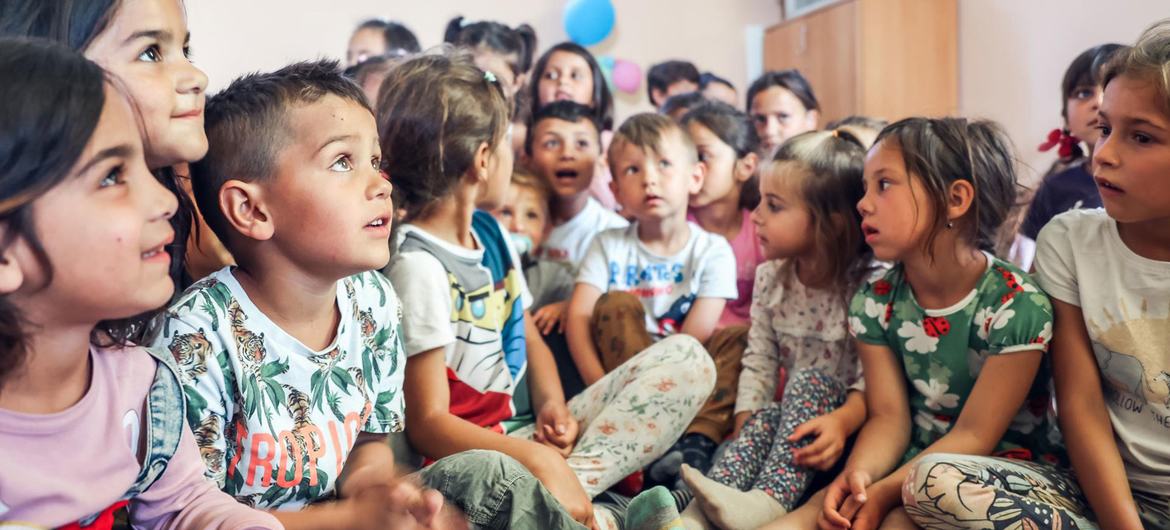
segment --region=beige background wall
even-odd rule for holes
[[[537,30],[540,51],[567,39],[562,20],[565,0],[323,0],[186,0],[196,62],[210,75],[212,92],[242,73],[253,70],[272,69],[294,60],[323,56],[343,59],[351,30],[364,19],[375,16],[401,21],[417,34],[424,48],[440,44],[445,26],[452,17],[460,14],[471,20],[496,20],[513,26],[526,21]],[[709,69],[737,84],[742,96],[748,81],[745,29],[750,24],[768,25],[780,19],[779,0],[615,0],[616,18],[614,33],[605,41],[589,49],[595,53],[633,61],[646,70],[652,63],[675,58],[688,58],[701,69]],[[644,85],[636,95],[616,93],[618,119],[635,112],[652,109],[645,94]]]
[[[1170,17],[1170,3],[1165,0],[1110,0],[1106,2],[1083,0],[960,0],[959,25],[960,110],[966,115],[990,118],[1002,123],[1012,137],[1025,165],[1042,174],[1055,158],[1055,153],[1039,154],[1036,149],[1050,130],[1061,125],[1060,108],[1060,82],[1068,63],[1084,50],[1097,44],[1108,42],[1131,44],[1146,26],[1161,18]]]
[[[995,119],[1005,125],[1027,166],[1043,172],[1054,156],[1034,150],[1050,129],[1059,126],[1059,81],[1068,62],[1085,48],[1107,41],[1131,43],[1145,26],[1161,17],[1170,17],[1170,4],[1164,0],[960,0],[959,20],[960,109],[964,114]],[[366,17],[379,16],[401,20],[414,30],[425,46],[438,44],[447,20],[459,13],[472,20],[489,19],[511,24],[528,22],[537,29],[541,50],[566,38],[561,19],[565,0],[430,0],[422,2],[395,0],[186,0],[196,61],[209,75],[213,92],[241,73],[274,68],[294,60],[319,56],[342,58],[352,27]],[[734,81],[742,96],[748,82],[747,26],[767,26],[780,20],[779,0],[614,0],[617,13],[616,33],[592,51],[638,62],[644,69],[656,61],[683,57]],[[650,108],[643,90],[635,95],[617,94],[618,118]]]

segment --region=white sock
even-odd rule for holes
[[[691,504],[698,503],[703,513],[714,525],[723,530],[753,530],[786,514],[787,510],[782,507],[779,502],[761,490],[752,490],[745,492],[719,483],[704,476],[693,468],[683,464],[682,471],[684,480],[695,495],[695,499]]]

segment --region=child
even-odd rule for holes
[[[688,220],[728,241],[736,260],[735,274],[737,298],[727,302],[707,347],[717,365],[716,399],[709,404],[691,426],[686,434],[650,471],[651,481],[670,486],[679,486],[680,461],[705,473],[710,466],[710,459],[717,446],[732,429],[735,398],[743,351],[746,346],[754,280],[757,266],[764,260],[751,214],[759,202],[759,187],[756,176],[759,142],[748,116],[720,102],[709,102],[688,113],[681,123],[695,142],[704,177],[702,189],[689,198]]]
[[[1100,73],[1105,63],[1124,46],[1117,44],[1103,44],[1084,51],[1074,59],[1065,72],[1061,85],[1063,128],[1052,131],[1048,141],[1040,147],[1045,151],[1059,146],[1059,158],[1039,186],[1020,228],[1020,234],[1035,242],[1041,229],[1057,214],[1076,208],[1100,208],[1102,203],[1089,165],[1098,136],[1098,112],[1101,96]]]
[[[777,148],[786,140],[798,134],[818,129],[819,105],[811,87],[808,82],[796,69],[779,71],[768,71],[751,84],[747,93],[747,111],[752,118],[762,143],[762,150],[766,153],[770,153]]]
[[[396,58],[410,54],[419,53],[421,49],[417,38],[412,31],[400,23],[378,19],[370,19],[361,23],[354,31],[349,42],[346,55],[346,67],[352,67],[372,58],[381,56]]]
[[[562,320],[572,292],[577,269],[595,235],[610,228],[624,228],[629,224],[623,217],[605,208],[589,195],[600,151],[600,130],[589,107],[570,101],[557,101],[539,109],[534,117],[525,146],[530,168],[552,192],[549,204],[552,227],[538,255],[539,281],[529,285],[534,298],[535,322],[542,333],[548,334],[557,326],[563,326]]]
[[[679,123],[685,115],[707,101],[705,97],[702,93],[696,91],[678,94],[668,97],[657,111],[667,116]]]
[[[862,195],[864,145],[847,131],[803,133],[783,144],[759,185],[765,200],[750,215],[767,260],[756,272],[757,289],[752,296],[752,325],[735,403],[737,435],[705,478],[700,470],[684,467],[683,474],[695,497],[683,516],[691,528],[706,528],[708,519],[721,528],[756,528],[790,511],[808,488],[815,470],[828,470],[840,459],[846,439],[859,429],[865,417],[864,396],[851,386],[859,383],[859,363],[847,327],[848,300],[872,269],[872,252],[857,229],[861,220],[855,205]],[[781,367],[790,376],[780,401],[774,401]],[[808,437],[809,443],[798,446],[799,440]]]
[[[532,116],[536,115],[539,109],[555,101],[568,100],[591,107],[594,111],[595,121],[603,132],[601,146],[604,151],[607,147],[606,134],[613,129],[613,98],[599,64],[588,50],[572,42],[564,42],[554,46],[544,53],[533,68],[530,95]],[[608,209],[615,210],[616,202],[609,185],[613,177],[604,165],[604,159],[599,159],[599,167],[590,190],[592,196]]]
[[[207,128],[211,149],[206,157],[192,167],[195,196],[211,227],[232,251],[240,266],[225,268],[194,284],[168,311],[161,343],[180,363],[188,399],[187,415],[199,442],[210,479],[245,504],[275,510],[289,528],[345,528],[357,525],[434,524],[442,498],[398,479],[386,435],[404,427],[399,301],[391,285],[375,271],[389,260],[389,226],[394,214],[390,185],[381,169],[376,125],[360,88],[342,77],[335,62],[297,63],[270,74],[255,74],[238,79],[208,102]],[[466,465],[486,475],[499,457],[484,454]],[[482,490],[445,491],[476,507]],[[299,512],[289,512],[334,496],[339,500]]]
[[[525,309],[531,304],[516,254],[499,223],[477,208],[491,209],[499,206],[512,170],[507,103],[501,88],[465,58],[434,55],[414,58],[393,71],[386,82],[387,105],[380,109],[379,123],[386,170],[397,178],[407,212],[388,276],[403,297],[408,433],[415,447],[432,459],[472,448],[495,449],[513,456],[532,471],[579,521],[590,523],[595,516],[589,500],[662,453],[682,431],[711,391],[713,368],[698,344],[685,339],[663,342],[566,404],[551,355]],[[598,513],[602,528],[616,528],[618,520],[610,511]]]
[[[983,528],[995,524],[1055,528],[1170,528],[1170,450],[1166,449],[1166,418],[1170,413],[1170,359],[1165,346],[1167,307],[1170,303],[1170,254],[1162,240],[1170,198],[1161,182],[1170,166],[1170,151],[1162,140],[1170,129],[1170,88],[1165,84],[1170,67],[1170,21],[1161,21],[1145,31],[1133,48],[1123,52],[1104,70],[1098,141],[1092,159],[1105,210],[1078,210],[1059,215],[1040,232],[1036,265],[1038,282],[1054,298],[1056,329],[1052,351],[1060,424],[1065,435],[1074,470],[1033,463],[953,455],[922,459],[907,482],[907,511],[915,522],[928,528]]]
[[[526,279],[531,265],[534,271],[536,263],[532,255],[537,253],[542,246],[551,228],[549,205],[551,191],[544,181],[521,168],[515,166],[508,190],[499,208],[493,211],[493,215],[509,232],[514,247],[525,263]]]
[[[734,107],[738,105],[738,93],[736,87],[729,81],[710,72],[706,72],[700,75],[699,90],[708,100],[724,102]]]
[[[656,108],[661,107],[669,97],[679,94],[699,91],[700,75],[698,69],[689,61],[672,60],[653,65],[647,72],[647,94],[652,105]]]
[[[136,528],[282,528],[271,516],[241,506],[203,480],[199,455],[190,429],[181,420],[183,397],[174,368],[167,359],[141,347],[156,330],[152,318],[173,292],[167,248],[175,234],[168,221],[177,208],[176,198],[152,177],[143,159],[143,147],[132,108],[98,66],[65,47],[45,41],[1,39],[0,48],[0,112],[0,156],[5,162],[0,174],[0,336],[0,447],[6,457],[0,477],[0,519],[41,527],[110,527],[115,513],[129,507],[129,520]]]
[[[776,527],[812,528],[819,519],[821,528],[910,527],[902,502],[901,484],[923,453],[1001,454],[1027,460],[1060,458],[1059,450],[1049,440],[1050,383],[1044,355],[1053,332],[1050,301],[1021,270],[987,253],[1013,199],[1016,182],[1010,143],[994,123],[953,118],[937,119],[909,118],[885,128],[867,157],[864,176],[865,194],[857,206],[862,218],[861,228],[877,259],[896,263],[890,271],[867,282],[854,297],[849,312],[850,326],[864,370],[867,417],[841,475],[806,505],[778,521]]]
[[[850,134],[859,140],[867,151],[872,146],[881,130],[888,126],[889,122],[883,119],[859,115],[853,115],[831,122],[826,126],[826,130],[841,130]]]
[[[710,337],[727,300],[736,297],[733,277],[724,273],[734,269],[735,261],[727,241],[686,221],[688,196],[701,190],[703,179],[693,142],[681,127],[663,115],[647,113],[628,118],[616,135],[608,153],[610,165],[618,171],[613,186],[620,203],[636,220],[628,228],[610,229],[596,236],[581,264],[569,308],[567,331],[573,360],[586,383],[590,385],[657,340],[680,332],[704,342]]]
[[[527,24],[521,24],[514,29],[499,23],[490,21],[468,22],[461,16],[457,16],[448,22],[443,41],[471,51],[477,66],[496,75],[510,98],[515,98],[516,94],[527,84],[528,73],[532,66],[536,45],[536,34],[532,27]]]

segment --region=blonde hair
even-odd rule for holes
[[[697,161],[697,151],[693,141],[688,132],[672,119],[666,116],[655,113],[642,113],[630,117],[623,123],[613,137],[607,155],[609,165],[614,166],[613,156],[622,145],[629,144],[647,151],[658,152],[661,148],[664,137],[671,132],[675,132],[684,144],[693,161]]]
[[[1113,80],[1120,76],[1131,76],[1153,81],[1157,84],[1158,91],[1162,99],[1163,111],[1170,111],[1170,19],[1163,19],[1148,27],[1131,48],[1119,52],[1105,67],[1102,86],[1106,86]]]
[[[511,185],[525,187],[531,189],[537,193],[543,202],[547,202],[552,197],[552,190],[544,180],[536,176],[528,170],[517,165],[514,169],[511,179]]]

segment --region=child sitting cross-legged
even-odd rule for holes
[[[193,192],[208,223],[239,262],[193,284],[168,310],[159,345],[168,348],[180,365],[188,403],[186,413],[203,456],[207,477],[244,504],[270,510],[290,529],[444,527],[453,522],[441,511],[442,497],[399,477],[386,436],[404,427],[401,305],[393,287],[376,270],[389,260],[390,225],[394,215],[390,182],[382,171],[375,119],[360,87],[343,78],[335,62],[305,62],[270,73],[247,75],[207,100],[205,125],[210,147],[207,156],[192,167]],[[526,515],[542,500],[553,513],[560,507],[521,467],[501,455],[481,452],[459,455],[422,473],[423,484],[435,484],[476,523],[509,528],[509,511]],[[488,499],[505,499],[516,493],[516,503],[489,503]],[[574,524],[564,515],[565,528]]]
[[[387,171],[396,178],[407,211],[388,274],[403,299],[408,433],[416,448],[432,459],[470,449],[494,449],[515,457],[536,475],[580,522],[618,529],[620,512],[594,509],[590,500],[658,456],[682,433],[712,389],[715,370],[699,343],[684,336],[658,343],[566,402],[552,356],[529,315],[530,297],[507,231],[485,211],[498,207],[506,191],[513,164],[507,102],[500,85],[464,57],[432,55],[411,59],[389,74],[379,109],[379,127]]]

